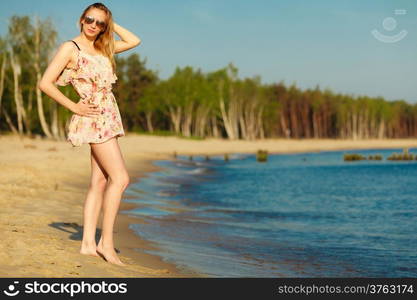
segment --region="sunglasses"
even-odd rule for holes
[[[97,20],[94,17],[90,16],[86,16],[84,19],[84,20],[86,24],[91,24],[95,22],[96,22],[97,27],[102,30],[106,28],[106,22]]]

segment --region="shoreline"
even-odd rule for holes
[[[143,252],[159,248],[153,243],[143,239],[129,228],[129,224],[144,222],[141,217],[128,215],[128,211],[141,205],[123,201],[123,196],[115,224],[115,247],[121,251],[119,255],[129,266],[121,267],[110,264],[100,258],[81,255],[79,251],[82,234],[82,210],[89,183],[90,169],[90,149],[88,145],[74,148],[64,141],[54,141],[23,138],[13,135],[0,135],[0,204],[3,208],[0,212],[0,230],[3,234],[3,240],[0,244],[0,277],[205,277],[204,273],[188,273],[173,263],[166,262],[159,256]],[[417,147],[417,140],[409,139],[381,140],[355,140],[311,139],[298,140],[278,139],[250,141],[236,141],[209,139],[200,141],[170,137],[129,134],[118,139],[132,183],[152,172],[159,170],[152,162],[156,160],[172,160],[174,151],[179,155],[221,155],[225,153],[249,153],[256,154],[257,149],[266,149],[271,154],[344,150],[409,148]],[[97,228],[101,229],[101,216]]]
[[[152,242],[144,239],[137,235],[133,230],[129,228],[129,225],[133,223],[138,224],[145,224],[144,218],[135,215],[129,214],[129,210],[140,208],[140,204],[133,203],[122,201],[128,197],[123,197],[123,198],[120,204],[115,226],[115,233],[120,232],[124,233],[118,238],[118,245],[123,248],[126,255],[133,258],[133,260],[141,262],[142,266],[150,268],[165,268],[171,276],[165,276],[168,277],[207,277],[202,274],[191,270],[186,271],[173,263],[165,262],[160,256],[146,253],[141,250],[156,250],[160,248]],[[149,173],[155,172],[161,170],[162,168],[156,166],[152,163],[154,160],[165,159],[169,159],[166,157],[160,157],[158,158],[150,158],[144,161],[147,165],[146,170],[139,171],[133,167],[135,163],[128,167],[128,171],[132,180],[131,184],[139,182],[142,177],[147,177]]]

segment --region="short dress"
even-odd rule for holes
[[[61,86],[65,86],[71,83],[80,97],[80,101],[98,105],[101,113],[93,117],[79,115],[74,113],[71,117],[70,121],[66,129],[68,133],[67,140],[75,147],[87,143],[102,143],[113,137],[120,137],[125,135],[121,117],[117,103],[112,91],[112,85],[117,81],[117,76],[113,72],[110,60],[105,55],[92,55],[81,50],[75,41],[70,40],[78,47],[77,63],[74,68],[70,68],[66,67],[58,77],[54,84]]]

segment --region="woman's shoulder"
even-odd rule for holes
[[[67,41],[62,42],[59,46],[57,50],[57,52],[59,52],[65,55],[73,57],[76,51],[77,51],[76,47],[72,41],[71,40],[67,40]]]
[[[68,40],[67,40],[61,43],[60,47],[62,47],[68,50],[70,50],[79,49],[79,48],[75,40],[74,39],[70,39]]]
[[[74,44],[71,40],[69,40],[62,42],[59,46],[57,52],[62,57],[68,58],[69,60],[66,66],[64,67],[67,69],[72,69],[76,67],[77,63],[76,63],[78,55],[77,54],[78,50]]]

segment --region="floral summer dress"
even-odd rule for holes
[[[65,86],[71,83],[80,97],[80,101],[97,104],[101,111],[101,114],[93,117],[83,116],[76,114],[72,114],[69,124],[67,128],[68,134],[67,140],[74,146],[80,146],[85,143],[102,143],[115,136],[118,137],[125,135],[122,122],[121,117],[116,100],[112,92],[112,84],[116,82],[117,76],[113,73],[111,64],[109,59],[102,55],[95,55],[89,54],[81,50],[75,42],[71,40],[78,47],[77,65],[73,68],[66,67],[58,77],[55,83],[60,86]]]

